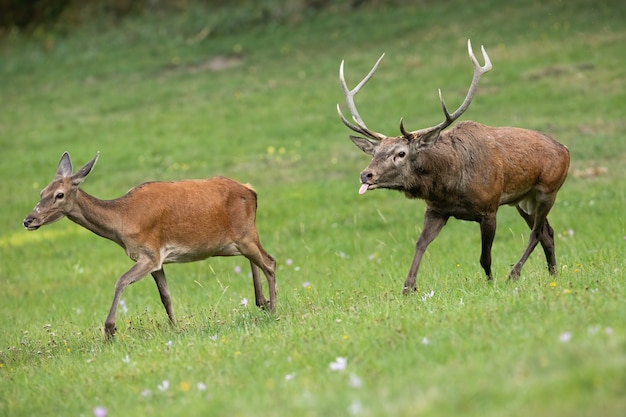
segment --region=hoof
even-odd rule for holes
[[[117,329],[115,325],[110,326],[106,325],[105,326],[105,330],[104,328],[105,336],[108,338],[112,338],[116,333]]]
[[[508,278],[509,281],[516,281],[519,279],[520,275],[520,273],[514,270],[512,270],[509,275]]]
[[[405,286],[403,289],[402,294],[404,295],[408,295],[416,291],[416,287],[409,287]]]
[[[271,302],[267,300],[264,300],[257,302],[257,307],[263,310],[273,313],[275,313],[275,306],[273,306]]]

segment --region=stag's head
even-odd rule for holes
[[[418,158],[420,152],[431,147],[436,144],[442,130],[451,125],[469,106],[474,95],[481,76],[492,68],[490,60],[485,50],[481,45],[481,49],[485,63],[483,67],[479,64],[472,50],[471,43],[468,39],[468,52],[474,67],[474,75],[468,92],[462,104],[454,113],[450,114],[445,104],[440,89],[439,94],[445,120],[435,126],[413,131],[407,131],[401,118],[400,123],[401,136],[387,136],[369,129],[363,121],[358,112],[354,101],[354,97],[373,75],[384,56],[381,56],[367,75],[354,89],[350,90],[347,86],[344,75],[344,61],[340,66],[340,79],[342,87],[354,124],[347,120],[337,104],[337,110],[344,124],[349,128],[363,136],[350,136],[351,140],[364,152],[372,156],[372,160],[366,169],[361,172],[361,186],[358,193],[362,194],[371,189],[382,188],[404,190],[406,179],[415,174],[415,168],[412,162]]]
[[[97,160],[98,155],[85,165],[76,173],[72,175],[72,164],[68,153],[66,151],[62,156],[59,163],[55,177],[40,193],[40,200],[28,216],[24,219],[23,224],[28,230],[35,230],[42,226],[59,220],[65,216],[72,208],[78,187],[93,168]]]

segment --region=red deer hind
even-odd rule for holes
[[[109,337],[116,333],[115,318],[116,310],[124,288],[150,273],[156,282],[165,309],[171,323],[175,322],[163,264],[200,261],[213,256],[231,256],[242,255],[249,259],[251,265],[256,305],[274,312],[276,303],[275,259],[265,251],[261,245],[255,223],[257,203],[257,194],[251,187],[223,177],[200,180],[189,180],[173,182],[150,182],[139,185],[120,198],[107,201],[100,200],[84,192],[79,186],[94,167],[98,155],[73,175],[70,157],[67,152],[62,155],[54,180],[42,190],[40,201],[22,223],[29,230],[35,230],[44,225],[65,217],[100,236],[111,240],[120,245],[136,264],[118,279],[111,308],[105,322],[105,332]],[[258,268],[264,272],[269,288],[269,302],[263,295]]]
[[[468,52],[474,68],[474,75],[466,97],[459,108],[450,115],[439,90],[445,120],[433,127],[408,132],[400,119],[401,136],[387,136],[369,129],[360,117],[353,98],[375,72],[384,55],[380,57],[370,72],[352,91],[348,88],[344,77],[343,60],[340,66],[340,80],[354,124],[346,119],[337,105],[339,115],[345,126],[365,137],[349,137],[364,152],[372,156],[372,161],[361,173],[360,195],[372,189],[384,188],[402,191],[406,197],[423,199],[426,203],[424,227],[417,241],[413,261],[404,284],[403,293],[408,293],[416,289],[416,277],[422,257],[427,247],[437,236],[450,217],[478,222],[480,226],[482,246],[480,263],[488,279],[492,279],[491,262],[491,251],[496,229],[496,213],[500,205],[514,205],[531,230],[527,247],[509,274],[510,280],[519,277],[522,267],[538,243],[542,245],[550,274],[557,274],[553,231],[546,218],[555,201],[556,195],[566,178],[569,166],[569,152],[567,148],[543,133],[514,127],[492,127],[469,121],[461,122],[449,130],[443,131],[463,114],[470,105],[481,76],[493,67],[485,50],[481,47],[485,65],[480,67],[468,39]]]

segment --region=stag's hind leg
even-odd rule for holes
[[[496,214],[494,213],[484,217],[480,222],[481,238],[481,242],[482,246],[481,250],[480,263],[485,272],[488,280],[492,280],[491,261],[492,263],[491,250],[495,236],[496,230]]]
[[[548,269],[551,274],[557,274],[554,237],[554,231],[546,218],[542,226],[540,235],[539,236],[539,242],[541,245],[545,255]],[[516,208],[521,216],[532,230],[534,226],[534,216],[528,214],[518,206]]]
[[[517,279],[521,273],[522,267],[538,243],[541,243],[545,253],[550,273],[555,275],[556,271],[556,258],[555,258],[553,230],[547,220],[547,216],[553,204],[554,199],[544,201],[533,201],[534,205],[526,202],[517,206],[518,211],[529,225],[531,229],[528,245],[521,258],[511,271],[509,277],[511,279]],[[527,209],[531,206],[531,210]]]

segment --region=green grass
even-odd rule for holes
[[[126,20],[118,28],[86,27],[66,37],[11,39],[0,49],[0,295],[0,416],[93,415],[94,406],[106,407],[109,415],[304,415],[619,416],[626,408],[626,318],[624,272],[626,186],[624,27],[625,6],[619,2],[473,2],[453,0],[430,5],[370,7],[348,12],[346,8],[269,25],[257,25],[196,37],[217,16],[198,8],[175,16]],[[468,38],[487,49],[494,64],[464,117],[493,125],[513,125],[546,131],[571,148],[572,168],[550,217],[556,232],[559,277],[548,276],[540,249],[530,257],[518,282],[508,283],[505,277],[524,249],[528,231],[514,209],[502,207],[493,251],[495,282],[487,283],[479,266],[480,236],[477,224],[451,220],[424,257],[418,278],[419,293],[405,298],[400,292],[423,221],[424,204],[385,190],[358,196],[358,175],[369,159],[351,144],[334,108],[343,99],[338,80],[338,63],[345,58],[347,80],[352,86],[384,51],[387,55],[376,75],[356,100],[368,127],[395,135],[402,116],[410,129],[434,125],[442,119],[436,88],[441,88],[451,109],[462,100],[472,75],[464,44]],[[151,277],[129,287],[123,295],[127,311],[118,310],[118,337],[108,344],[101,333],[116,279],[132,265],[121,249],[65,220],[29,234],[20,226],[66,149],[79,166],[101,151],[101,159],[82,188],[100,198],[115,198],[139,182],[225,175],[254,185],[259,194],[258,226],[265,248],[278,259],[279,306],[274,316],[240,303],[254,298],[244,258],[220,258],[166,268],[179,327],[170,328]],[[208,63],[217,56],[232,58],[238,64],[225,70],[208,70]],[[328,366],[338,357],[348,358],[345,371],[332,371]]]

